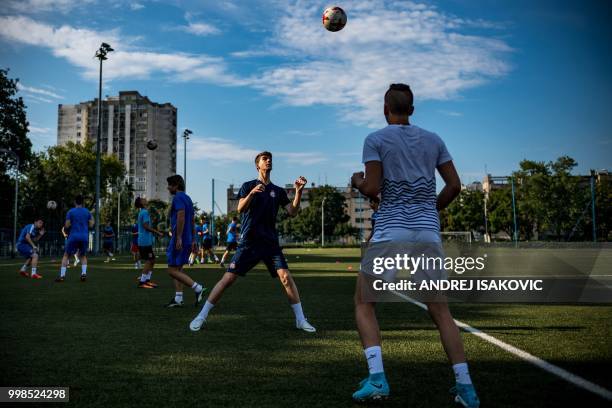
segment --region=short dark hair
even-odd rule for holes
[[[385,94],[384,100],[390,112],[391,113],[400,115],[405,114],[409,115],[412,113],[414,98],[412,91],[408,85],[401,83],[391,84]]]
[[[80,194],[76,196],[74,202],[78,205],[83,205],[84,199],[82,195]]]
[[[237,221],[238,219],[239,218],[235,216],[233,217],[232,218],[233,221]]]
[[[134,204],[136,208],[143,208],[142,201],[141,202],[141,197],[137,197]]]
[[[380,198],[377,196],[373,197],[370,197],[369,199],[371,203],[378,203],[376,204],[380,203]]]
[[[272,153],[268,151],[262,151],[256,155],[255,160],[254,160],[256,165],[258,164],[259,160],[262,156],[266,156],[270,157],[271,160],[272,158]]]
[[[176,174],[171,176],[167,178],[167,181],[168,185],[177,187],[179,191],[185,191],[185,183],[183,177],[180,175]]]

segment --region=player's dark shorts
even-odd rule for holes
[[[249,244],[241,243],[238,247],[226,272],[234,273],[241,276],[245,276],[247,272],[253,268],[262,260],[273,278],[278,277],[277,270],[282,269],[288,269],[287,263],[280,246],[267,244]]]
[[[210,238],[204,238],[202,242],[202,248],[205,250],[211,249],[212,247],[212,239]]]
[[[136,243],[132,243],[131,246],[130,251],[133,253],[138,253],[139,251],[139,247]]]
[[[175,240],[171,239],[166,252],[167,258],[167,262],[168,266],[177,267],[181,267],[189,262],[189,256],[191,252],[191,242],[183,242],[182,250],[175,250]]]
[[[27,259],[31,257],[34,253],[34,250],[32,246],[24,243],[25,244],[19,244],[17,245],[17,249],[20,255]]]
[[[112,252],[113,250],[113,241],[103,241],[103,249]]]
[[[146,261],[154,261],[156,257],[154,252],[152,246],[141,246],[139,247],[138,247],[140,255],[140,259]]]
[[[238,245],[237,241],[232,241],[234,242],[227,242],[226,252],[227,251],[231,251],[236,250]]]
[[[87,253],[89,243],[88,239],[80,239],[71,235],[67,240],[65,248],[65,252],[69,255],[75,255],[78,251],[80,256],[85,256]]]

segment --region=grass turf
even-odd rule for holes
[[[0,353],[2,386],[70,386],[70,403],[60,406],[108,407],[149,406],[331,407],[354,406],[349,397],[367,371],[355,328],[352,301],[359,256],[358,250],[324,249],[290,249],[285,252],[301,293],[306,315],[319,331],[314,335],[295,330],[292,313],[278,283],[260,266],[234,285],[211,314],[207,326],[200,333],[191,333],[187,326],[199,309],[193,308],[194,293],[186,289],[184,309],[163,309],[175,292],[161,259],[153,275],[161,287],[153,290],[136,289],[135,278],[137,274],[127,256],[107,265],[99,259],[90,259],[89,280],[82,284],[78,279],[80,267],[69,269],[65,284],[52,282],[59,268],[57,261],[44,260],[39,270],[46,278],[38,281],[23,279],[17,273],[19,262],[7,260],[0,263]],[[584,306],[481,304],[452,304],[454,317],[605,387],[612,388],[611,306]],[[454,380],[434,326],[424,311],[407,303],[379,304],[377,311],[383,333],[385,367],[393,395],[385,406],[453,407],[448,390]],[[463,335],[472,375],[484,407],[521,407],[608,406],[606,401],[537,368],[469,334]],[[187,269],[190,276],[209,287],[223,274],[217,266],[206,265]]]

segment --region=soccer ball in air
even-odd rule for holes
[[[152,139],[148,141],[146,145],[149,150],[155,150],[158,146],[157,142],[154,140]]]
[[[328,31],[337,32],[344,28],[346,24],[347,20],[347,16],[343,9],[336,6],[327,8],[323,13],[322,19],[323,25]]]
[[[55,201],[51,200],[47,202],[47,208],[51,210],[55,210],[57,207],[57,203]]]

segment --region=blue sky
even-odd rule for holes
[[[217,202],[225,210],[225,187],[231,182],[238,184],[256,176],[252,160],[256,151],[271,150],[275,155],[274,182],[285,185],[301,174],[313,182],[345,185],[353,171],[359,171],[362,142],[369,132],[384,125],[382,95],[390,82],[408,82],[414,89],[416,110],[411,122],[438,133],[446,142],[464,183],[482,179],[486,168],[494,175],[507,175],[524,158],[547,161],[568,154],[579,162],[577,173],[586,173],[591,168],[612,170],[612,100],[611,5],[607,2],[455,0],[443,1],[399,1],[365,0],[336,2],[349,14],[346,28],[334,34],[323,30],[320,16],[327,2],[270,0],[252,1],[8,0],[0,13],[0,66],[11,68],[10,76],[21,78],[21,93],[27,103],[31,138],[37,150],[56,143],[57,103],[70,104],[92,99],[97,95],[97,66],[92,54],[103,40],[116,49],[105,66],[105,94],[115,95],[121,90],[137,90],[158,102],[170,102],[178,108],[178,128],[195,131],[188,148],[188,191],[204,210],[211,207],[211,178],[217,179]],[[182,142],[176,169],[182,172]]]

